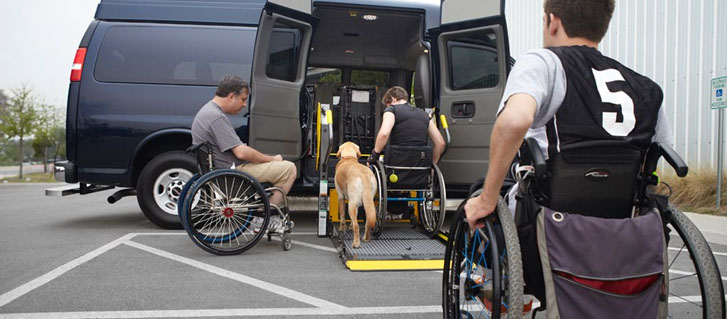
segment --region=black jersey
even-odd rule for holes
[[[644,151],[650,143],[654,134],[663,97],[660,87],[650,79],[639,74],[608,57],[604,56],[596,49],[584,46],[549,47],[559,58],[565,71],[567,89],[562,103],[555,115],[546,125],[546,129],[549,145],[548,154],[553,155],[565,145],[581,141],[594,140],[625,140]]]
[[[391,137],[391,145],[423,146],[427,144],[429,118],[427,114],[424,110],[414,107],[408,104],[389,105],[384,112],[392,112],[395,116],[395,124],[392,130]]]

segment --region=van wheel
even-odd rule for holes
[[[173,151],[161,154],[152,159],[142,170],[137,183],[137,200],[144,215],[153,223],[162,228],[169,229],[182,229],[178,215],[177,202],[184,185],[192,176],[197,169],[195,158],[181,151]]]

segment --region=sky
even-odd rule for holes
[[[65,110],[71,68],[75,52],[86,29],[93,19],[99,0],[0,0],[0,87],[7,96],[12,96],[11,90],[26,84],[31,87],[38,98],[46,103]]]

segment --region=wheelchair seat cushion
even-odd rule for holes
[[[432,147],[427,145],[420,146],[389,145],[386,149],[384,159],[384,163],[386,172],[387,188],[392,189],[427,188],[431,170],[422,168],[431,168],[433,154]],[[397,178],[395,183],[390,178],[391,174],[395,174]]]

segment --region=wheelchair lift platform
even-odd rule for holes
[[[361,242],[360,248],[352,249],[353,233],[349,228],[343,235],[338,230],[338,224],[333,224],[331,239],[339,253],[345,266],[353,271],[380,271],[403,270],[439,270],[443,269],[445,249],[445,243],[440,239],[447,239],[441,233],[438,238],[432,239],[416,229],[411,228],[409,223],[404,223],[400,226],[388,222],[384,227],[378,239],[373,239],[368,242]],[[358,227],[363,228],[361,222]],[[363,239],[363,233],[360,238]]]

